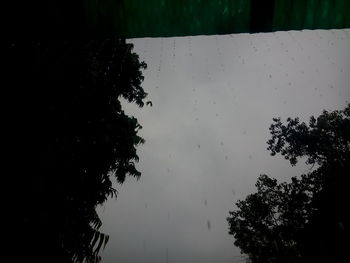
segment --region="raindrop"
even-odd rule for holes
[[[247,133],[246,129],[245,131],[244,129],[243,134],[246,135]]]
[[[207,206],[207,200],[205,198],[204,203],[204,205]]]
[[[208,219],[207,222],[207,227],[209,231],[211,228],[211,223]]]
[[[251,161],[252,159],[252,155],[250,153],[248,157]]]
[[[348,36],[350,38],[349,32],[348,34],[345,30],[342,30],[344,34]]]
[[[291,33],[292,32],[287,32],[291,38],[295,41],[301,50],[303,50],[302,46],[301,46],[297,40]]]
[[[235,195],[236,194],[234,189],[232,187],[232,193],[234,197]]]
[[[226,154],[225,159],[226,160],[228,160],[228,156]]]
[[[221,140],[220,145],[223,146],[224,146],[224,144]]]
[[[319,35],[317,31],[314,31],[316,35],[317,35],[319,39],[320,39],[324,38],[320,35]]]
[[[200,148],[200,144],[198,144],[197,147]]]
[[[288,82],[288,85],[291,86],[291,82]]]
[[[272,76],[273,75],[269,74],[269,78],[272,78]]]
[[[145,206],[146,210],[148,207],[148,203],[146,201]]]

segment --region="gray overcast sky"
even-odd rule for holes
[[[122,186],[116,185],[119,192],[117,200],[109,200],[99,211],[103,224],[102,230],[110,235],[110,240],[102,255],[103,263],[149,263],[178,262],[225,263],[242,261],[239,249],[233,246],[234,238],[229,235],[226,219],[236,200],[256,190],[254,185],[259,174],[265,173],[283,181],[307,171],[307,167],[301,164],[293,168],[281,157],[270,157],[266,142],[270,138],[269,129],[273,117],[299,117],[306,122],[310,115],[318,115],[324,110],[343,109],[350,98],[350,30],[337,30],[295,31],[258,34],[236,34],[232,35],[133,39],[128,41],[135,44],[135,51],[149,66],[144,72],[145,79],[143,86],[154,106],[140,109],[130,104],[124,104],[127,113],[136,116],[143,128],[139,133],[147,142],[138,148],[140,161],[137,167],[143,173],[140,181],[130,177]]]

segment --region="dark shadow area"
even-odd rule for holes
[[[19,221],[14,227],[18,241],[13,247],[16,252],[12,261],[19,262],[83,262],[94,262],[99,260],[98,253],[108,241],[108,236],[100,232],[101,223],[95,208],[109,197],[116,197],[117,193],[112,184],[113,177],[121,184],[127,175],[139,178],[141,174],[134,166],[137,161],[136,146],[145,141],[136,134],[141,127],[135,117],[125,115],[120,103],[120,97],[143,107],[146,94],[141,86],[143,80],[142,71],[147,65],[139,60],[138,55],[132,52],[133,46],[118,38],[107,38],[97,40],[16,40],[7,44],[7,51],[10,58],[7,77],[11,80],[6,87],[14,93],[8,113],[13,123],[13,139],[12,148],[17,163],[13,177],[16,182],[16,193],[8,193],[16,196],[18,201],[13,203],[18,212],[15,216]]]
[[[251,17],[250,22],[250,33],[266,32],[270,32],[272,28],[273,22],[275,1],[273,0],[262,1],[256,0],[252,0],[251,2],[250,17]]]
[[[348,203],[346,196],[349,183],[348,173],[350,166],[350,103],[344,110],[329,112],[325,111],[317,118],[311,117],[309,123],[300,122],[298,118],[288,118],[285,124],[279,118],[275,118],[270,130],[272,137],[268,142],[268,148],[273,156],[279,153],[294,166],[301,157],[307,157],[307,164],[312,165],[310,172],[299,177],[292,177],[290,183],[278,183],[276,179],[271,178],[266,175],[260,175],[256,184],[257,192],[247,196],[245,200],[241,200],[236,203],[236,209],[230,213],[228,220],[229,226],[229,233],[235,237],[235,245],[239,247],[242,253],[249,255],[249,262],[342,262],[347,256],[347,249],[346,244],[349,219],[347,211]]]
[[[103,18],[110,19],[108,15],[96,10],[94,18],[99,20],[98,27],[93,27],[87,18],[92,16],[87,8],[86,1],[55,1],[15,2],[6,4],[5,19],[7,23],[5,34],[6,41],[5,46],[6,59],[5,89],[9,94],[5,103],[11,131],[9,153],[13,161],[10,180],[16,189],[8,189],[14,211],[11,215],[11,235],[16,241],[11,246],[11,262],[98,262],[100,258],[99,253],[107,243],[109,236],[99,231],[102,224],[96,212],[96,207],[104,202],[110,197],[116,197],[117,192],[112,185],[113,177],[121,184],[128,175],[139,178],[141,174],[135,167],[137,160],[136,147],[145,141],[136,134],[141,127],[136,118],[126,115],[121,107],[120,98],[136,103],[139,107],[143,107],[146,94],[141,86],[143,79],[142,71],[147,65],[139,60],[138,55],[132,52],[133,46],[106,27]],[[118,6],[119,1],[114,1],[114,5]]]

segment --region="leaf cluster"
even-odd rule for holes
[[[296,118],[288,118],[285,125],[280,118],[274,118],[270,130],[272,137],[268,142],[268,148],[273,156],[280,152],[294,166],[300,157],[307,157],[307,164],[318,164],[317,168],[299,177],[292,177],[290,183],[284,182],[280,183],[266,175],[260,175],[256,184],[257,192],[247,196],[245,200],[236,201],[236,208],[227,219],[229,224],[229,233],[235,237],[235,245],[239,247],[243,253],[247,254],[252,262],[309,262],[338,259],[346,255],[345,242],[346,237],[344,229],[348,226],[349,221],[344,208],[348,205],[346,201],[346,188],[349,183],[348,171],[350,162],[350,103],[344,110],[331,112],[325,111],[317,118],[311,117],[308,125]]]

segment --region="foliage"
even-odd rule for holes
[[[288,118],[286,125],[281,122],[280,118],[274,118],[274,124],[270,125],[270,130],[272,137],[268,142],[268,148],[273,156],[277,153],[281,153],[293,165],[297,164],[297,158],[304,156],[308,157],[307,161],[310,165],[316,163],[320,165],[327,163],[332,163],[336,162],[342,164],[349,159],[350,147],[350,106],[342,111],[335,111],[331,112],[325,111],[317,119],[311,116],[308,127],[303,121],[301,124],[299,118]]]
[[[138,55],[132,52],[133,45],[116,38],[96,40],[75,40],[16,41],[9,44],[9,53],[12,59],[9,65],[12,80],[11,84],[13,89],[18,91],[18,108],[16,112],[19,127],[18,142],[21,155],[21,167],[25,167],[25,172],[20,174],[20,192],[26,197],[22,200],[20,230],[23,245],[22,252],[35,262],[64,262],[99,262],[99,251],[106,245],[109,237],[99,231],[102,224],[96,212],[96,207],[106,201],[108,197],[116,197],[117,191],[113,188],[111,178],[115,177],[119,183],[123,183],[127,175],[139,178],[141,174],[134,165],[138,160],[136,147],[145,141],[136,134],[142,128],[135,117],[127,116],[121,108],[120,97],[134,103],[143,108],[146,95],[141,86],[143,80],[142,71],[147,65],[139,60]],[[36,247],[41,244],[40,250]]]
[[[297,253],[297,245],[298,235],[300,231],[310,219],[310,213],[313,209],[312,204],[312,198],[316,193],[320,191],[320,179],[313,175],[302,175],[301,179],[293,177],[291,183],[282,182],[278,184],[276,179],[272,179],[265,175],[260,175],[256,184],[257,189],[257,193],[248,195],[245,200],[236,202],[237,210],[230,213],[228,220],[230,227],[229,233],[235,236],[235,245],[241,248],[242,252],[248,254],[253,262],[294,262],[295,258],[300,256]]]
[[[257,192],[247,196],[245,200],[239,200],[236,204],[237,208],[228,216],[229,233],[235,237],[235,245],[239,247],[243,253],[247,254],[252,262],[313,262],[327,260],[341,259],[345,254],[345,229],[348,225],[348,220],[345,214],[346,200],[346,187],[349,181],[347,174],[349,170],[350,142],[350,104],[342,111],[324,112],[317,119],[311,116],[309,125],[302,123],[297,119],[287,118],[287,124],[283,124],[279,118],[274,118],[274,123],[270,128],[272,137],[268,142],[271,155],[281,153],[294,166],[300,157],[307,157],[307,164],[317,164],[318,168],[307,174],[303,174],[300,178],[292,177],[290,183],[285,182],[280,183],[266,175],[261,175],[256,184]]]

